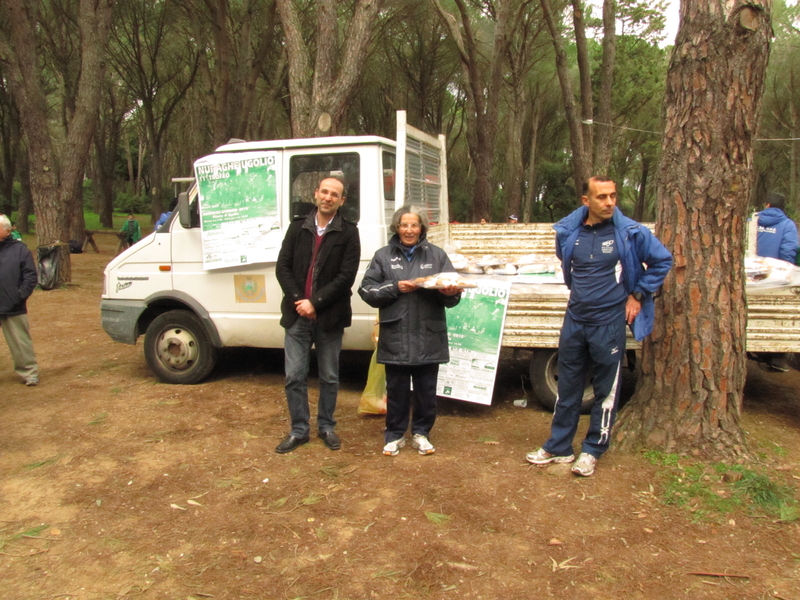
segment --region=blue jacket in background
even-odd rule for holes
[[[760,256],[780,259],[795,264],[796,254],[798,246],[798,230],[794,222],[788,218],[781,208],[771,207],[760,212],[758,216],[757,253]]]
[[[672,255],[647,227],[625,216],[617,208],[613,214],[612,220],[615,230],[615,235],[623,271],[623,283],[627,293],[640,292],[644,295],[640,312],[630,326],[635,339],[641,341],[652,332],[654,321],[654,306],[653,295],[661,286],[672,265]],[[582,206],[552,226],[556,232],[556,254],[562,262],[562,269],[565,283],[571,290],[571,260],[575,242],[580,229],[588,215],[588,207]]]

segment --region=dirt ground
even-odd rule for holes
[[[800,599],[800,521],[782,522],[745,507],[728,514],[698,517],[690,508],[664,503],[665,471],[642,456],[608,452],[592,478],[578,479],[561,467],[533,467],[523,457],[546,438],[550,416],[530,400],[527,408],[514,407],[513,400],[522,397],[528,354],[505,354],[492,407],[444,400],[432,438],[438,452],[425,458],[407,447],[395,458],[381,456],[383,419],[356,414],[369,356],[345,355],[337,417],[344,448],[332,453],[317,439],[287,456],[272,452],[289,428],[282,386],[282,355],[280,351],[238,350],[226,353],[208,381],[193,387],[160,384],[146,367],[141,346],[115,344],[101,329],[99,311],[103,269],[114,249],[109,240],[101,252],[72,256],[74,284],[62,290],[35,292],[28,304],[34,341],[41,368],[41,385],[27,389],[13,372],[5,343],[0,345],[0,597],[5,600],[160,598],[177,599],[475,599],[586,598]],[[770,374],[749,363],[744,422],[754,455],[776,480],[797,487],[800,469],[800,373]]]

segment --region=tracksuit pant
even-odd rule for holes
[[[437,413],[437,404],[436,387],[439,368],[439,364],[412,365],[414,366],[386,364],[387,412],[386,419],[385,444],[403,438],[411,421],[411,434],[421,434],[428,437],[436,419]],[[413,380],[413,393],[410,389]],[[413,418],[409,415],[413,411]]]
[[[609,448],[611,430],[616,414],[622,358],[625,351],[626,335],[626,324],[624,318],[607,325],[594,325],[576,322],[567,312],[560,334],[558,364],[558,395],[551,427],[551,436],[543,446],[544,450],[556,456],[565,456],[573,454],[572,444],[579,421],[584,390],[589,376],[594,393],[594,401],[591,412],[588,432],[582,444],[582,451],[598,458]]]

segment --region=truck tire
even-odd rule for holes
[[[534,352],[530,365],[530,377],[534,394],[540,403],[550,411],[554,411],[558,390],[557,384],[558,378],[558,351],[553,349],[539,349]],[[581,409],[581,413],[590,413],[593,402],[594,394],[591,381],[587,378]]]
[[[213,345],[207,331],[198,317],[187,310],[173,310],[160,315],[153,320],[146,330],[144,345],[145,358],[149,366],[162,382],[174,384],[194,384],[203,380],[212,371],[217,359],[217,350]]]

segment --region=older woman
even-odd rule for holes
[[[387,406],[384,455],[396,456],[405,444],[412,402],[411,385],[413,381],[413,416],[411,420],[412,445],[423,455],[433,454],[435,449],[428,438],[437,414],[436,387],[439,365],[449,361],[449,356],[445,310],[459,304],[461,290],[454,286],[441,289],[422,289],[413,279],[455,270],[445,252],[427,241],[428,219],[416,206],[404,206],[394,213],[390,228],[393,234],[388,245],[378,250],[371,261],[359,289],[359,294],[366,303],[379,309],[380,333],[376,360],[386,366]]]

